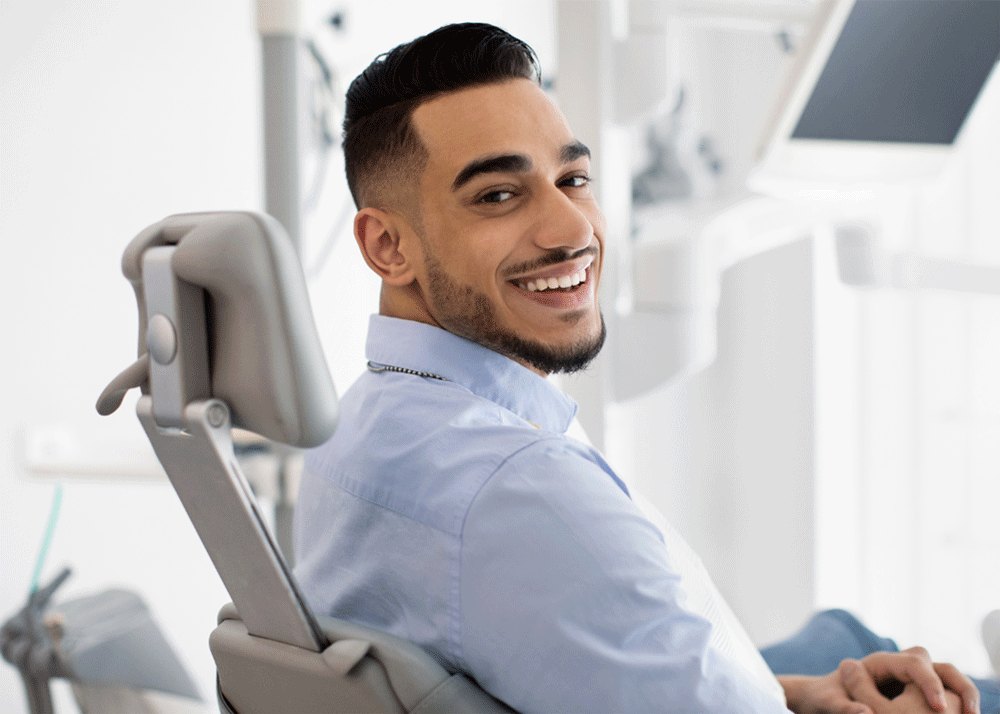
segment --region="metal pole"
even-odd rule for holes
[[[301,254],[301,233],[302,213],[300,160],[301,156],[300,125],[300,109],[303,105],[299,44],[301,29],[301,10],[299,0],[257,0],[258,30],[261,37],[264,123],[265,210],[284,226],[296,250]],[[284,468],[279,475],[279,501],[275,506],[275,535],[280,549],[290,564],[294,562],[292,542],[292,506],[284,500],[287,496]]]
[[[300,113],[302,90],[299,44],[301,25],[301,12],[298,0],[257,0],[258,30],[261,36],[264,125],[265,210],[284,226],[296,249],[301,245],[300,128]]]

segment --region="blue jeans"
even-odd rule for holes
[[[894,640],[880,637],[867,628],[854,616],[843,610],[835,609],[818,613],[797,633],[788,639],[760,650],[768,665],[775,674],[824,675],[836,669],[841,661],[848,658],[858,659],[878,651],[899,652]],[[981,714],[1000,714],[1000,682],[992,679],[973,679],[981,694]]]

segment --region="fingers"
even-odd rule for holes
[[[972,681],[951,664],[935,663],[933,668],[947,689],[957,694],[962,700],[962,714],[980,714],[980,694],[978,689]]]
[[[946,696],[948,700],[948,707],[947,712],[957,714],[967,714],[967,710],[963,700],[955,693],[949,690],[950,691],[946,691]]]
[[[842,705],[838,709],[830,710],[836,714],[874,714],[873,710],[868,706],[855,702],[849,702]]]
[[[859,661],[851,659],[845,659],[839,664],[838,671],[842,686],[851,699],[875,710],[883,708],[889,701],[879,692],[875,683],[865,666]]]
[[[876,682],[894,679],[904,683],[913,683],[922,691],[929,705],[937,712],[945,711],[945,687],[942,683],[942,679],[936,671],[927,651],[922,647],[914,647],[899,653],[879,652],[866,657],[861,662]]]
[[[980,710],[979,692],[972,681],[953,666],[949,664],[932,663],[926,649],[922,647],[913,647],[899,653],[880,652],[867,656],[861,662],[874,682],[881,682],[892,679],[905,683],[912,683],[918,687],[933,710],[941,712],[946,710],[945,689],[958,694],[962,701],[962,714],[979,714]]]

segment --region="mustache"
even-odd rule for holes
[[[560,249],[551,251],[536,259],[512,266],[505,273],[514,276],[527,273],[584,256],[591,255],[596,258],[599,254],[597,247],[591,245],[577,251],[569,251]]]

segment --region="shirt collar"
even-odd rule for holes
[[[514,361],[481,345],[434,326],[419,322],[375,314],[370,317],[366,357],[374,363],[438,375],[465,387],[477,395],[493,402],[547,431],[565,433],[577,412],[577,403],[543,378]]]

